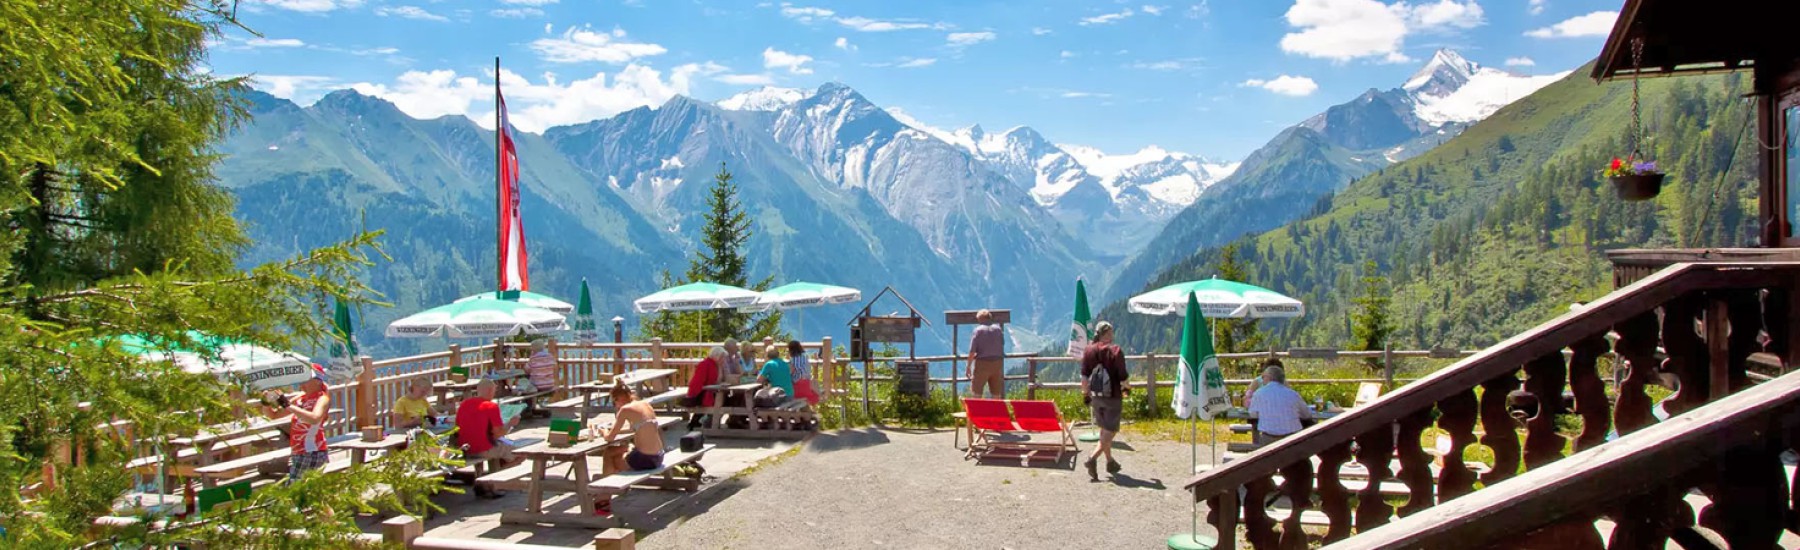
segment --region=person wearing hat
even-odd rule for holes
[[[272,389],[265,392],[262,399],[266,416],[275,419],[293,415],[289,428],[291,452],[288,479],[291,483],[307,472],[321,468],[329,461],[328,451],[323,426],[329,417],[330,397],[328,392],[326,372],[321,365],[315,363],[311,365],[312,377],[300,383],[301,395],[297,398],[291,399],[277,390]]]

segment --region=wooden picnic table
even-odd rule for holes
[[[404,447],[409,442],[405,433],[392,433],[377,441],[366,441],[360,438],[341,442],[333,445],[337,448],[350,450],[351,466],[359,466],[367,461],[367,454],[371,451],[379,451],[388,452]]]
[[[485,379],[493,379],[501,390],[509,386],[500,386],[499,383],[527,376],[523,371],[506,371],[491,377],[469,377],[461,382],[446,380],[433,383],[432,388],[438,400],[438,406],[443,407],[450,411],[455,411],[456,404],[469,393],[474,391],[480,382]]]
[[[630,445],[634,431],[627,428],[606,441],[590,435],[590,439],[564,447],[553,446],[546,441],[515,449],[513,455],[531,462],[526,501],[526,511],[511,510],[502,512],[500,522],[510,524],[526,524],[543,523],[603,528],[617,526],[617,519],[594,516],[594,494],[588,486],[594,480],[614,472],[602,471],[600,476],[593,476],[587,461],[588,456],[600,453],[611,447]],[[543,498],[546,491],[572,493],[579,506],[580,514],[558,513],[543,512]],[[567,478],[548,478],[547,471],[551,465],[571,463],[571,476]],[[609,414],[596,417],[597,423],[588,430],[595,432],[611,427],[615,417]],[[666,429],[679,422],[678,418],[658,416],[658,427]]]
[[[697,408],[696,413],[710,417],[707,428],[723,428],[726,416],[735,414],[750,417],[753,412],[753,396],[756,391],[767,385],[752,378],[751,382],[736,384],[717,384],[705,386],[706,390],[717,392],[713,406]],[[751,429],[756,429],[755,422],[751,422]],[[738,405],[728,405],[728,403],[738,403]]]
[[[673,369],[639,369],[622,374],[616,375],[608,379],[591,381],[567,386],[568,390],[582,394],[582,406],[578,413],[578,419],[585,424],[592,414],[595,403],[594,394],[609,391],[613,386],[621,381],[629,386],[638,386],[655,385],[658,392],[668,389],[669,382],[677,371]],[[648,397],[641,389],[638,395]]]

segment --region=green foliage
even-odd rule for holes
[[[751,220],[737,198],[738,188],[722,162],[707,196],[708,211],[701,233],[702,250],[694,255],[685,274],[678,279],[665,272],[661,276],[662,289],[694,282],[709,282],[761,291],[770,289],[772,277],[767,277],[753,285],[749,284],[744,250],[753,233]],[[640,333],[645,338],[655,337],[670,341],[715,341],[733,337],[759,340],[765,337],[787,338],[780,330],[780,312],[775,310],[751,314],[729,309],[683,312],[662,312],[642,318]]]
[[[1379,273],[1379,269],[1374,260],[1367,260],[1362,267],[1357,296],[1351,300],[1354,308],[1351,319],[1351,345],[1353,350],[1381,350],[1388,344],[1387,339],[1394,329],[1390,313],[1392,298],[1387,279]]]
[[[1219,353],[1233,353],[1266,350],[1270,344],[1268,336],[1259,326],[1259,319],[1218,319],[1214,321],[1215,351]],[[1221,279],[1255,284],[1247,279],[1249,275],[1238,257],[1238,246],[1228,245],[1221,250],[1216,270],[1217,276]],[[1255,362],[1228,358],[1222,361],[1222,367],[1231,368],[1245,368]]]

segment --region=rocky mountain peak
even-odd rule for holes
[[[1434,53],[1432,58],[1401,87],[1407,91],[1418,95],[1441,96],[1446,95],[1467,84],[1472,76],[1480,70],[1480,66],[1468,60],[1455,51],[1448,49],[1439,49]]]

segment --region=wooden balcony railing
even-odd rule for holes
[[[1676,392],[1662,403],[1667,414],[1679,414],[1748,386],[1747,359],[1756,352],[1767,352],[1791,367],[1797,351],[1789,342],[1800,341],[1800,263],[1756,263],[1752,264],[1682,264],[1668,268],[1399,389],[1375,401],[1199,475],[1185,485],[1198,498],[1211,502],[1209,520],[1220,532],[1220,548],[1234,548],[1240,506],[1249,542],[1257,548],[1304,547],[1303,512],[1316,507],[1329,519],[1325,542],[1334,542],[1461,497],[1530,470],[1558,461],[1570,445],[1576,455],[1605,442],[1611,429],[1625,435],[1652,425],[1652,400],[1645,387],[1672,376]],[[1448,433],[1447,459],[1436,474],[1421,441],[1424,430],[1434,427]],[[1609,396],[1597,370],[1600,358],[1609,353],[1628,371],[1615,395]],[[1571,438],[1558,433],[1556,420],[1566,387],[1573,391],[1573,414],[1580,417],[1580,432]],[[1354,496],[1339,481],[1340,468],[1353,459],[1366,469],[1370,482]],[[1493,468],[1480,476],[1463,464],[1464,451],[1478,443],[1493,451]],[[1406,488],[1405,503],[1396,508],[1383,496],[1383,481],[1396,480]],[[1292,512],[1279,527],[1270,519],[1268,504],[1284,498]],[[1522,420],[1523,430],[1508,407],[1532,409]]]

